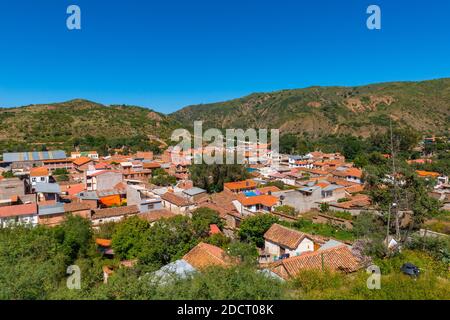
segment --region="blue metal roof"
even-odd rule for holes
[[[50,160],[59,159],[65,159],[66,155],[65,151],[59,150],[53,151],[31,152],[6,153],[3,153],[3,162],[11,162],[32,161]]]

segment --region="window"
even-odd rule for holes
[[[148,206],[148,210],[150,210],[154,209],[154,204],[149,204]]]
[[[45,177],[41,177],[40,179],[42,183],[43,182],[45,181]]]
[[[36,178],[32,178],[32,182],[36,182]]]

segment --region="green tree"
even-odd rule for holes
[[[259,215],[252,216],[243,220],[240,226],[239,234],[240,240],[253,243],[259,247],[264,247],[264,235],[271,226],[275,223],[279,222],[278,218],[270,214],[257,214]]]
[[[0,228],[0,300],[24,300],[45,299],[48,293],[54,291],[60,283],[65,274],[66,268],[66,262],[70,260],[66,255],[61,245],[54,236],[53,230],[43,227],[32,228],[20,226],[13,228]]]
[[[241,263],[246,264],[255,265],[257,264],[258,252],[257,248],[254,243],[243,242],[237,241],[233,241],[228,247],[227,251],[229,255],[238,259]]]
[[[195,164],[190,167],[190,173],[191,179],[194,183],[195,186],[202,188],[206,190],[210,193],[217,192],[221,192],[223,189],[223,184],[227,182],[241,181],[249,178],[249,174],[245,167],[245,166],[237,164],[214,164],[210,165],[204,164]]]
[[[158,221],[153,225],[150,228],[145,234],[144,246],[139,255],[139,261],[152,267],[158,268],[180,258],[196,245],[198,241],[192,226],[191,219],[184,216],[179,215],[172,218]]]
[[[158,168],[152,172],[152,177],[150,181],[151,183],[156,185],[159,186],[171,186],[175,184],[176,184],[176,177],[170,175],[163,169]]]
[[[119,258],[124,259],[133,259],[139,256],[146,244],[146,239],[150,226],[148,222],[138,217],[132,217],[123,221],[116,226],[114,232],[112,236],[112,247],[115,253]]]
[[[210,226],[212,224],[216,224],[222,230],[224,223],[220,216],[218,212],[209,208],[199,208],[194,210],[192,214],[192,225],[195,233],[197,237],[201,238],[209,236]]]
[[[78,257],[82,257],[86,256],[90,247],[93,243],[91,223],[87,219],[69,214],[66,217],[63,223],[54,229],[56,239],[62,244],[68,257],[70,257],[71,261],[75,260]]]

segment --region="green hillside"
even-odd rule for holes
[[[399,126],[409,126],[420,132],[427,133],[442,133],[448,131],[450,120],[450,78],[420,82],[404,82],[386,83],[355,87],[313,87],[295,90],[285,90],[277,92],[253,94],[243,98],[225,102],[210,104],[190,106],[175,112],[172,116],[177,120],[187,125],[192,125],[194,120],[203,120],[205,127],[230,128],[279,128],[283,133],[306,134],[310,137],[319,137],[331,134],[350,134],[366,137],[375,132],[385,131],[389,124],[390,116]]]
[[[140,146],[145,149],[161,144],[158,138],[165,140],[169,137],[173,129],[179,126],[174,120],[162,114],[143,107],[117,105],[107,106],[89,101],[79,99],[61,103],[27,106],[16,108],[0,108],[0,151],[6,151],[39,150],[45,148],[56,148],[71,149],[77,145],[84,147],[117,148],[123,145]]]
[[[399,127],[410,127],[421,133],[432,133],[437,134],[448,133],[450,121],[450,78],[429,81],[384,83],[357,87],[316,87],[267,93],[256,93],[243,98],[224,102],[186,107],[170,115],[165,115],[143,107],[119,105],[107,106],[93,102],[79,99],[61,103],[25,106],[17,108],[0,108],[0,152],[51,149],[59,148],[69,150],[77,146],[83,149],[95,148],[106,154],[109,149],[127,146],[133,149],[156,150],[167,142],[173,129],[181,127],[190,128],[195,120],[204,120],[204,127],[229,128],[279,128],[283,134],[289,133],[305,137],[311,140],[332,135],[349,135],[367,137],[376,132],[384,132],[388,128],[391,117]]]

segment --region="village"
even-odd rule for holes
[[[328,270],[350,273],[369,267],[370,261],[355,243],[357,239],[352,232],[354,221],[362,213],[382,217],[384,213],[373,201],[366,190],[365,173],[339,153],[324,153],[316,150],[303,155],[273,154],[268,144],[247,144],[244,151],[246,179],[224,182],[220,192],[209,192],[195,184],[190,177],[191,162],[197,153],[212,152],[208,149],[180,151],[170,146],[160,156],[148,151],[124,155],[118,150],[110,156],[101,156],[95,151],[74,151],[69,154],[61,150],[33,152],[4,153],[0,168],[0,228],[9,228],[18,225],[55,227],[63,223],[69,214],[89,220],[94,231],[103,225],[122,222],[134,217],[147,221],[152,225],[159,221],[179,216],[192,217],[193,213],[206,209],[216,213],[222,222],[209,225],[209,236],[219,235],[235,241],[243,223],[252,217],[272,216],[275,222],[264,232],[263,241],[258,248],[258,269],[281,281],[290,280],[304,270]],[[224,267],[238,263],[224,248],[201,241],[182,257],[164,266],[155,273],[163,278],[173,273],[182,277],[210,266]],[[444,209],[450,210],[450,186],[448,177],[437,172],[415,170],[420,179],[434,180],[434,187],[430,195],[441,202]],[[115,257],[111,239],[95,238],[98,249],[105,257]],[[410,211],[398,209],[396,213],[400,225],[405,228],[411,219]],[[105,264],[103,268],[103,280],[106,284],[116,267]],[[394,251],[398,245],[399,239],[387,234],[386,246]],[[446,237],[446,235],[422,228],[421,231],[429,236]],[[137,259],[120,261],[120,267],[133,267]],[[409,164],[430,161],[426,159],[410,160]],[[294,228],[301,222],[308,228]],[[385,158],[390,159],[391,155],[385,154]]]

